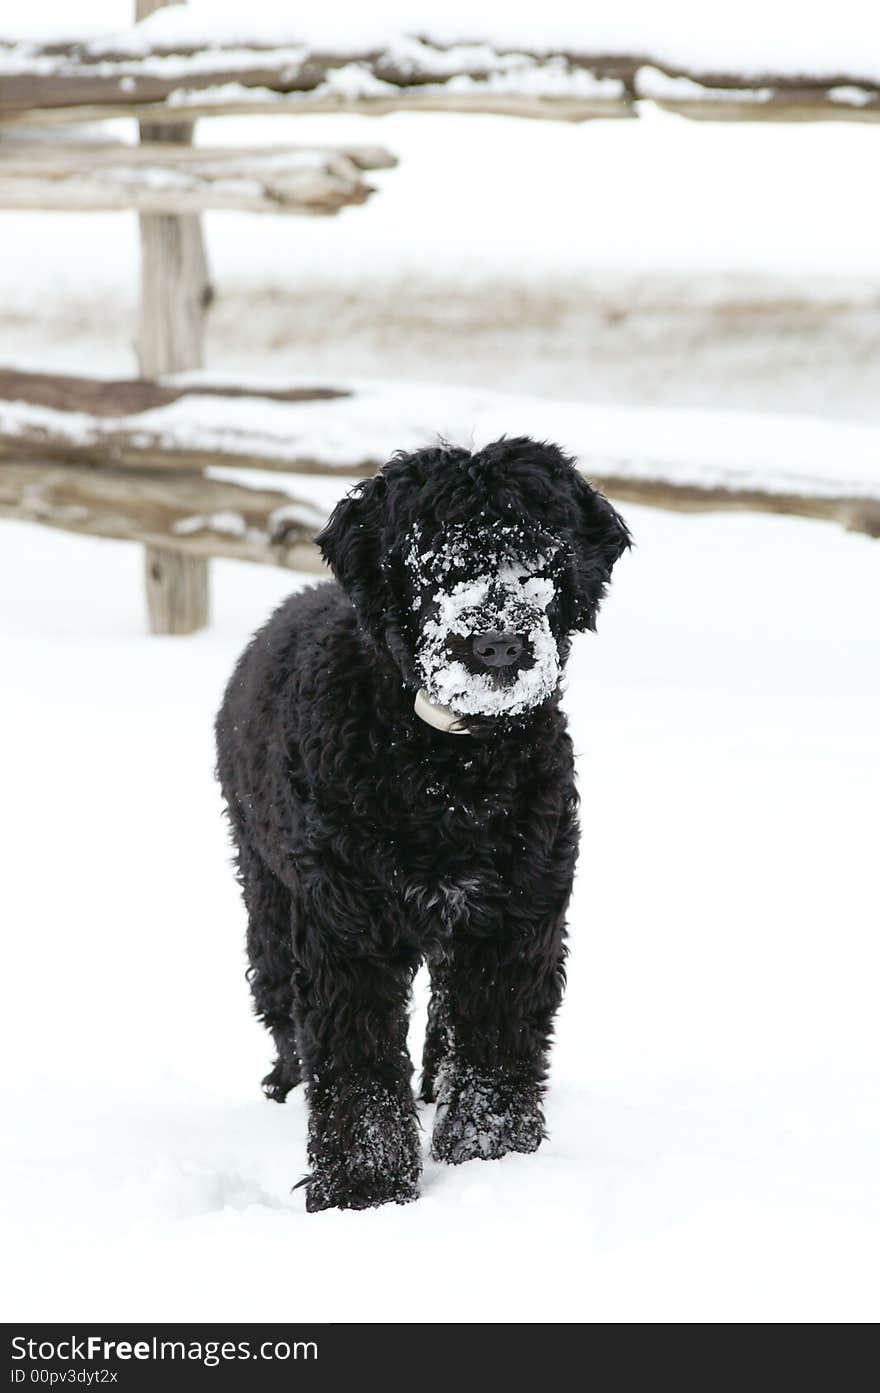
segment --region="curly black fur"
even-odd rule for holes
[[[304,1076],[310,1101],[308,1209],[356,1208],[416,1198],[420,1165],[418,1126],[406,1042],[408,1002],[414,973],[422,960],[431,966],[433,997],[425,1046],[422,1098],[438,1101],[432,1149],[436,1158],[453,1163],[535,1150],[544,1135],[542,1100],[552,1025],[564,986],[565,917],[578,847],[572,750],[556,689],[525,712],[468,715],[468,737],[437,731],[413,714],[420,640],[439,606],[429,571],[444,545],[465,581],[506,548],[553,577],[547,620],[562,666],[573,631],[591,629],[614,563],[630,541],[622,520],[557,447],[522,438],[496,442],[477,453],[444,446],[396,457],[338,505],[318,542],[337,579],[289,598],[254,637],[233,672],[217,722],[218,772],[228,809],[248,918],[249,975],[257,1012],[274,1036],[278,1058],[263,1087],[278,1102]]]

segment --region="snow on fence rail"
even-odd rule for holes
[[[289,33],[277,34],[273,43],[248,38],[246,17],[227,36],[204,33],[200,37],[163,16],[133,30],[100,38],[44,43],[0,41],[0,121],[25,123],[95,119],[132,115],[158,122],[244,112],[352,112],[375,114],[404,110],[478,112],[575,120],[637,116],[640,99],[699,120],[871,120],[880,118],[880,75],[869,63],[846,70],[739,71],[720,57],[701,66],[672,60],[664,53],[616,51],[590,39],[591,21],[583,19],[580,42],[542,43],[539,10],[531,42],[514,44],[478,30],[466,41],[440,40],[405,32],[389,37],[380,25],[353,44],[312,37],[308,19],[290,21]]]
[[[336,476],[340,490],[351,477],[372,474],[396,449],[414,449],[444,437],[478,446],[503,433],[552,437],[576,454],[585,473],[616,498],[685,510],[746,509],[828,519],[873,536],[880,536],[880,428],[794,418],[696,411],[597,407],[484,391],[394,382],[354,381],[332,387],[278,383],[226,384],[201,373],[154,381],[77,378],[0,370],[0,513],[75,531],[134,540],[193,558],[232,557],[310,571],[321,569],[313,538],[326,519],[326,487],[310,491],[308,475]],[[294,484],[296,495],[246,482],[255,469]]]
[[[125,210],[169,214],[227,210],[328,216],[346,206],[361,204],[375,191],[362,177],[362,170],[393,168],[397,159],[382,147],[287,147],[195,148],[189,145],[157,142],[128,145],[121,142],[84,143],[6,139],[0,148],[0,208],[78,211]]]
[[[38,523],[74,532],[127,541],[200,559],[223,557],[265,563],[302,571],[319,571],[322,563],[312,541],[323,522],[315,507],[284,492],[242,486],[230,481],[194,475],[71,466],[64,463],[13,463],[2,461],[0,465],[0,515]]]

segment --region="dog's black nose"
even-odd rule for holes
[[[490,631],[473,637],[472,649],[475,656],[483,665],[492,668],[508,667],[514,664],[522,654],[524,643],[518,634],[511,632]]]

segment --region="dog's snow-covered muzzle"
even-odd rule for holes
[[[438,616],[423,622],[416,652],[417,667],[430,698],[463,715],[518,715],[544,702],[557,687],[560,671],[558,651],[546,610],[556,596],[552,582],[511,563],[495,576],[488,572],[472,581],[461,581],[448,591],[438,590],[433,594]],[[467,649],[474,638],[485,632],[515,633],[524,641],[523,655],[514,668],[477,671]]]
[[[456,535],[443,546],[421,549],[419,536],[415,538],[406,561],[417,583],[413,608],[418,617],[415,656],[416,671],[430,700],[461,716],[519,716],[541,705],[554,693],[561,675],[560,653],[550,617],[558,598],[551,557],[560,548],[546,538],[544,548],[526,559],[510,555],[515,536],[499,537],[496,533],[488,537]],[[492,634],[514,636],[522,646],[516,660],[504,666],[487,666],[475,651],[475,641]]]

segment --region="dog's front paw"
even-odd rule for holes
[[[301,1081],[301,1074],[300,1069],[296,1061],[289,1062],[277,1059],[271,1071],[263,1078],[261,1086],[267,1099],[280,1103],[284,1103],[288,1095]]]
[[[330,1208],[363,1209],[392,1202],[402,1204],[417,1200],[421,1165],[419,1134],[411,1094],[404,1099],[378,1085],[360,1084],[332,1094],[311,1114],[309,1154],[311,1172],[306,1183],[306,1210],[311,1213]]]
[[[511,1077],[502,1073],[480,1072],[468,1066],[450,1069],[440,1080],[431,1152],[435,1160],[456,1164],[473,1159],[497,1159],[511,1152],[530,1153],[537,1149],[545,1135],[544,1119],[540,1101],[540,1088],[534,1081]]]

